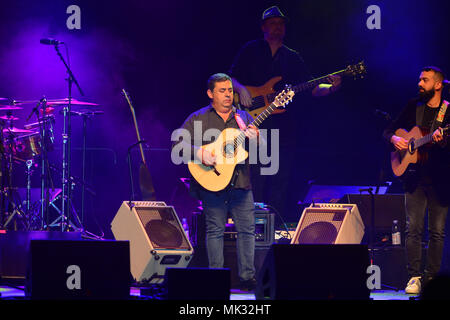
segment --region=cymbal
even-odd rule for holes
[[[47,105],[51,105],[49,106],[56,105],[68,105],[69,101],[69,99],[68,98],[64,98],[62,99],[51,99],[47,100]],[[87,102],[79,101],[75,99],[71,99],[71,105],[78,106],[98,106],[99,104]]]
[[[3,129],[3,133],[32,133],[35,131],[24,129],[23,129],[12,127],[13,128],[9,128]]]
[[[40,101],[38,100],[31,100],[27,101],[23,100],[7,99],[3,100],[0,99],[1,103],[4,103],[2,102],[7,101],[8,104],[14,106],[28,104],[34,104]]]
[[[20,110],[24,108],[12,105],[1,105],[0,107],[0,111],[5,111]]]
[[[5,116],[0,116],[0,120],[15,121],[20,119],[17,117],[15,117],[11,115],[7,115]]]

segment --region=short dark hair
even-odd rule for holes
[[[224,73],[216,73],[209,77],[208,81],[207,82],[207,86],[209,90],[213,91],[215,87],[215,83],[218,82],[228,81],[232,81],[231,77]]]
[[[423,68],[422,67],[422,72],[427,71],[432,71],[434,72],[436,77],[437,77],[437,80],[442,82],[446,77],[445,76],[444,72],[439,68],[435,66],[427,66]]]

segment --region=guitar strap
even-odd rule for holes
[[[449,103],[448,101],[444,100],[437,115],[433,123],[431,133],[439,127],[442,127],[442,124],[444,120],[445,116]]]
[[[240,129],[240,130],[244,131],[248,128],[247,127],[245,123],[237,112],[235,114],[235,119]]]
[[[242,119],[238,113],[236,109],[234,109],[234,116],[237,123],[240,129],[240,130],[245,131],[247,127],[245,123]],[[234,188],[236,182],[239,174],[239,173],[236,166],[231,179],[230,182],[231,189],[232,188]]]

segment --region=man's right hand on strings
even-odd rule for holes
[[[394,135],[391,138],[391,142],[397,150],[406,150],[408,147],[408,140],[405,139],[401,137]]]

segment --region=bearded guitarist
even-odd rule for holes
[[[393,156],[400,154],[405,155],[413,150],[412,138],[404,134],[408,130],[417,132],[421,135],[429,134],[430,142],[417,150],[419,157],[418,162],[409,164],[407,170],[402,176],[405,193],[406,215],[406,239],[407,269],[410,279],[404,291],[409,294],[419,294],[423,286],[440,271],[444,242],[444,231],[450,198],[450,186],[449,182],[450,174],[450,144],[442,129],[450,123],[450,112],[447,107],[449,103],[443,99],[442,94],[445,76],[439,68],[431,66],[422,69],[418,82],[419,96],[411,100],[397,118],[383,131],[384,138],[392,144],[394,151]],[[422,237],[426,210],[428,210],[428,220],[429,242],[425,270],[421,272]],[[393,170],[398,162],[393,161]]]
[[[252,103],[252,96],[245,86],[262,86],[272,79],[278,81],[273,88],[274,91],[281,91],[286,84],[294,85],[312,80],[311,75],[305,62],[299,53],[284,44],[286,29],[289,20],[276,5],[264,11],[260,20],[260,27],[264,38],[247,42],[238,52],[228,73],[233,78],[233,86],[239,97],[241,107],[250,107]],[[298,199],[288,199],[292,186],[292,173],[298,170],[295,154],[294,137],[298,137],[298,124],[296,117],[303,114],[299,111],[309,107],[300,101],[294,102],[286,113],[272,116],[263,124],[264,128],[279,130],[280,163],[279,170],[276,175],[264,176],[253,174],[255,198],[259,201],[266,202],[277,208],[281,214],[295,211]],[[316,97],[328,95],[338,90],[341,85],[341,76],[330,76],[327,83],[321,84],[312,89],[312,95]]]

